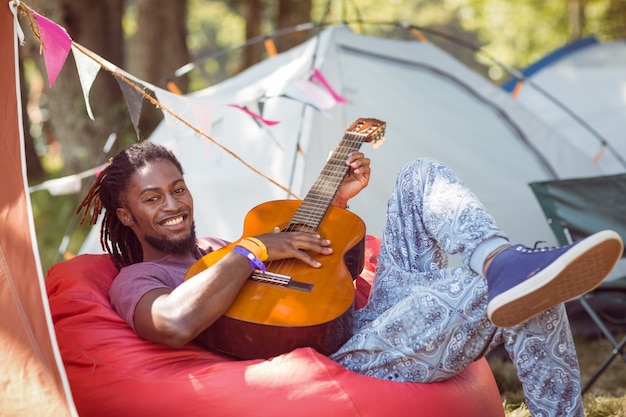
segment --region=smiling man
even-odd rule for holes
[[[128,188],[128,194],[138,197],[126,199],[126,205],[117,209],[116,214],[122,224],[130,228],[144,249],[143,261],[153,261],[171,253],[181,254],[192,251],[196,243],[195,231],[193,225],[193,199],[185,184],[182,174],[177,166],[168,160],[160,160],[137,169],[134,175],[136,180],[131,182]]]
[[[451,377],[498,345],[503,344],[514,362],[525,391],[527,406],[534,416],[583,416],[577,358],[563,302],[592,290],[605,278],[623,253],[623,243],[615,231],[604,231],[569,246],[554,248],[532,248],[511,244],[484,207],[449,168],[436,161],[421,159],[408,163],[399,174],[389,200],[376,276],[368,304],[356,312],[352,337],[331,358],[351,370],[374,377],[398,381],[437,382]],[[98,177],[77,211],[84,209],[83,221],[93,205],[92,225],[104,210],[100,241],[120,271],[110,289],[111,302],[121,316],[142,338],[180,348],[193,340],[228,310],[255,268],[263,268],[263,262],[292,258],[314,268],[322,266],[311,254],[331,255],[331,242],[315,234],[300,232],[276,232],[253,236],[259,250],[241,244],[191,279],[183,280],[189,268],[204,255],[228,243],[216,238],[199,239],[195,237],[193,199],[185,183],[182,167],[171,152],[150,142],[142,142],[120,152]],[[338,188],[332,204],[342,208],[369,183],[371,161],[358,151],[347,157],[348,173]],[[447,255],[460,253],[463,266],[447,267]]]

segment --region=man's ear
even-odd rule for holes
[[[129,211],[125,208],[117,208],[116,210],[116,214],[121,223],[126,226],[131,226],[133,223],[133,217]]]

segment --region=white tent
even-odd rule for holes
[[[626,171],[626,41],[599,42],[596,38],[590,37],[569,44],[552,52],[522,71],[523,81],[520,89],[516,78],[512,80],[504,86],[507,91],[514,92],[518,102],[556,131],[566,140],[590,158],[596,157],[599,170],[606,175]]]
[[[531,244],[538,240],[554,240],[527,183],[557,176],[593,175],[599,172],[593,162],[493,84],[478,75],[432,44],[415,41],[388,40],[358,35],[343,27],[331,27],[301,46],[271,58],[226,81],[185,98],[160,95],[187,120],[198,120],[206,132],[256,169],[303,197],[319,173],[329,152],[334,149],[349,124],[358,117],[374,117],[387,122],[387,138],[383,146],[373,151],[366,143],[362,149],[372,160],[373,173],[369,187],[350,203],[351,209],[365,220],[369,233],[379,235],[384,225],[386,202],[398,171],[407,161],[421,157],[437,158],[452,167],[483,201],[513,240]],[[241,235],[244,216],[255,205],[268,200],[288,198],[288,194],[245,166],[241,162],[169,116],[150,139],[173,148],[181,158],[195,198],[198,234],[235,239]],[[347,103],[334,102],[332,106],[316,91],[312,94],[310,82],[314,69],[319,71],[335,93],[346,99]],[[267,127],[231,104],[238,104],[280,123]],[[311,106],[311,102],[319,103],[325,110]]]

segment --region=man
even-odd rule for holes
[[[369,303],[357,312],[353,337],[330,357],[355,372],[396,381],[433,382],[449,378],[502,342],[517,368],[531,413],[536,416],[582,416],[579,367],[563,302],[588,292],[601,283],[620,257],[624,247],[617,233],[607,230],[568,247],[533,249],[511,244],[484,207],[446,166],[424,158],[406,165],[399,175],[389,203],[376,276]],[[182,166],[168,150],[145,141],[120,152],[102,172],[79,207],[87,212],[93,203],[92,225],[105,208],[100,241],[121,271],[109,290],[113,306],[141,337],[178,348],[190,342],[227,310],[254,268],[263,268],[263,261],[293,258],[318,269],[321,265],[308,254],[332,254],[331,242],[305,232],[275,232],[253,237],[261,250],[244,245],[221,258],[216,264],[184,282],[183,277],[190,266],[204,254],[227,243],[217,239],[196,239],[193,222],[193,200],[184,182]],[[348,157],[349,170],[332,203],[341,208],[369,183],[370,161],[357,151]],[[447,253],[460,253],[464,266],[447,267]]]

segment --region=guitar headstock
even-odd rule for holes
[[[364,142],[374,141],[373,147],[376,148],[384,143],[386,123],[380,120],[372,118],[359,118],[353,122],[346,130],[346,132],[356,133],[365,136]]]

